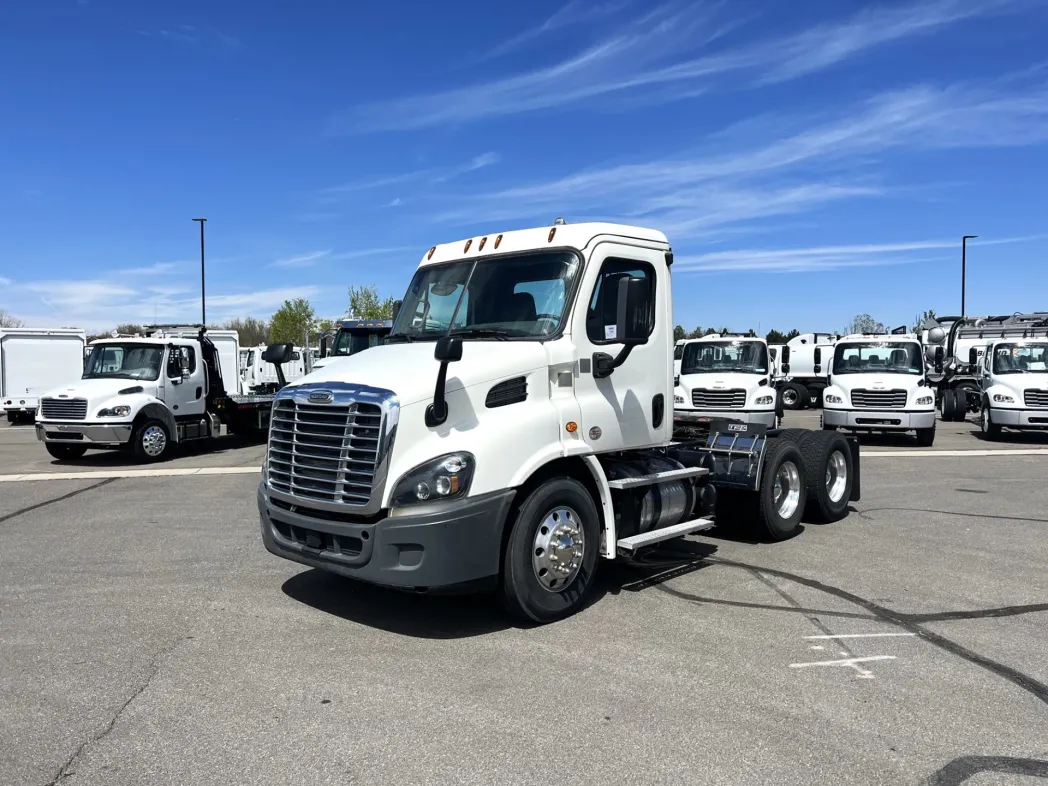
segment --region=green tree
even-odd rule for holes
[[[144,328],[140,325],[129,323],[116,325],[116,331],[122,335],[132,335],[136,334],[144,335],[145,333]]]
[[[7,310],[0,309],[0,328],[19,328],[24,327],[25,323],[20,319],[11,314]]]
[[[680,325],[676,325],[674,328],[674,342],[687,338],[687,333],[685,329]]]
[[[227,320],[222,329],[237,331],[241,346],[249,347],[267,344],[269,339],[270,326],[265,320],[249,317]]]
[[[304,298],[297,298],[291,301],[285,300],[283,304],[273,315],[270,321],[269,340],[273,343],[291,343],[300,346],[306,338],[307,333],[312,329],[315,321],[315,311],[312,305]]]
[[[791,339],[801,334],[798,330],[793,329],[786,333],[776,330],[771,330],[766,335],[766,339],[769,344],[785,344]]]
[[[845,328],[845,334],[868,334],[885,333],[887,329],[884,324],[874,319],[868,314],[860,314],[855,316]]]
[[[929,319],[937,319],[936,311],[930,309],[915,317],[914,324],[914,332],[918,332],[925,321]]]
[[[376,286],[371,285],[358,287],[349,286],[349,316],[364,319],[391,319],[394,298],[390,297],[381,300]]]

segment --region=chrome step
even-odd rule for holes
[[[709,473],[709,469],[698,467],[687,467],[655,473],[607,481],[610,489],[620,490],[674,481],[686,478],[705,475]]]
[[[647,532],[618,540],[617,545],[618,551],[633,552],[642,547],[696,532],[711,529],[716,523],[709,519],[700,518],[684,522],[668,527],[655,529]]]

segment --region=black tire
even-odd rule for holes
[[[52,457],[59,461],[74,460],[83,457],[87,451],[86,447],[80,445],[62,444],[58,443],[46,442],[44,447]]]
[[[798,534],[804,512],[806,479],[804,460],[799,447],[791,442],[773,438],[768,444],[763,466],[760,486],[758,490],[757,521],[760,532],[774,541],[783,541]],[[796,506],[791,510],[783,510],[784,499],[780,499],[780,505],[776,504],[776,480],[785,481],[788,477],[789,481],[788,488],[784,482],[782,490]],[[780,477],[780,469],[787,477]]]
[[[804,386],[794,383],[788,383],[781,388],[779,396],[782,406],[784,410],[799,410],[803,409],[808,398],[808,392]]]
[[[993,423],[988,400],[984,398],[982,405],[982,410],[980,416],[980,425],[982,434],[986,439],[995,441],[1001,437],[1002,429],[1000,425]]]
[[[918,445],[922,447],[930,447],[934,444],[936,427],[933,423],[933,427],[922,429],[916,429],[916,436]]]
[[[162,460],[169,455],[171,448],[170,436],[165,425],[161,421],[154,419],[146,419],[136,427],[133,433],[131,443],[133,452],[138,459],[145,462],[154,462]]]
[[[968,414],[968,391],[976,390],[972,385],[965,383],[961,383],[955,389],[955,399],[954,422],[965,422]]]
[[[847,515],[854,477],[853,457],[847,439],[838,433],[825,431],[810,431],[801,441],[799,447],[805,463],[806,479],[806,511],[813,522],[828,523],[838,521]]]
[[[940,401],[940,419],[944,422],[953,422],[954,415],[955,401],[954,392],[952,388],[947,388],[942,394]]]
[[[503,557],[500,597],[503,607],[514,616],[528,622],[547,623],[569,616],[581,608],[592,585],[598,556],[601,531],[598,511],[589,493],[581,483],[569,477],[555,477],[544,482],[528,494],[517,509]],[[558,518],[558,522],[570,522],[577,516],[575,527],[583,536],[581,559],[577,568],[561,587],[547,588],[539,574],[538,564],[546,552],[536,546],[542,537],[540,533],[558,509],[570,511],[575,516]]]
[[[812,433],[810,429],[796,428],[782,429],[775,435],[775,438],[784,440],[794,444],[799,444],[803,438]]]
[[[9,423],[13,425],[17,422],[17,414],[11,410],[6,413],[6,417]]]

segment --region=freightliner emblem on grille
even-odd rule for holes
[[[334,398],[332,391],[322,390],[318,390],[316,391],[311,391],[308,396],[309,403],[331,403]]]

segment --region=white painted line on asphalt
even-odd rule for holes
[[[118,469],[95,471],[51,473],[33,473],[0,475],[0,482],[44,481],[53,480],[81,480],[125,478],[219,475],[248,474],[260,474],[262,465],[251,467],[218,467],[151,469]]]
[[[862,458],[878,457],[886,458],[917,457],[979,457],[1048,455],[1048,448],[1031,448],[1029,449],[976,449],[954,450],[901,450],[895,451],[881,450],[859,451]]]
[[[860,663],[896,659],[896,656],[886,655],[858,657],[835,660],[795,663],[789,665],[790,668],[801,668],[817,666],[853,666]]]
[[[865,638],[894,637],[911,637],[916,635],[915,633],[901,632],[885,632],[883,633],[848,634],[830,635],[817,635],[805,636],[804,639],[815,640],[831,640],[842,639]]]

